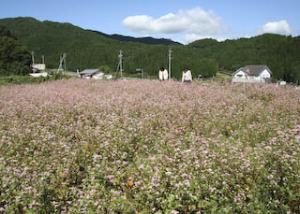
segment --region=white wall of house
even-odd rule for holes
[[[104,77],[104,73],[100,72],[98,73],[93,75],[92,78],[95,79],[103,79]]]
[[[271,78],[271,75],[266,69],[260,73],[259,77],[266,79],[267,78]]]
[[[48,75],[48,73],[46,72],[42,72],[38,73],[31,73],[29,74],[30,76],[38,78],[39,77],[47,77]]]
[[[265,83],[266,81],[266,79],[271,78],[271,74],[266,70],[262,71],[259,76],[248,76],[245,72],[241,71],[238,72],[233,76],[232,81],[238,83],[238,82],[245,83]]]
[[[32,68],[40,71],[45,71],[46,69],[46,65],[44,64],[32,64]]]
[[[246,73],[242,71],[240,71],[235,74],[234,75],[232,79],[232,82],[246,82],[248,81],[248,77]]]
[[[232,81],[234,83],[264,83],[266,82],[265,79],[261,78],[253,77],[248,77],[246,78],[233,78]]]
[[[240,79],[244,79],[248,76],[247,75],[245,72],[241,71],[237,72],[234,76],[234,78]]]

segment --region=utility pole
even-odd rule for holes
[[[35,62],[34,55],[34,51],[31,52],[32,58],[32,65],[36,64],[35,63],[34,60]]]
[[[136,70],[137,72],[141,72],[141,76],[143,80],[144,77],[144,72],[143,68],[137,68]]]
[[[45,58],[43,54],[42,57],[42,64],[45,64]]]
[[[171,80],[171,67],[172,63],[171,65],[172,57],[172,50],[173,49],[169,48],[169,55],[168,53],[169,59],[169,80]]]
[[[123,75],[122,71],[123,73],[123,53],[121,49],[118,56],[119,60],[119,61],[117,69],[117,72],[120,72],[121,76],[121,79]]]
[[[65,70],[66,72],[66,67],[67,69],[66,64],[66,53],[64,53],[64,54],[60,56],[60,61],[59,66],[57,72],[58,72]]]
[[[63,70],[63,58],[61,54],[60,57],[60,61],[59,65],[58,72]]]
[[[64,62],[64,71],[67,71],[67,54],[65,53],[63,54]]]

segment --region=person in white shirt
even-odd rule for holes
[[[192,75],[190,70],[188,69],[184,69],[182,73],[182,82],[189,83],[193,82],[192,81]]]
[[[159,70],[159,80],[161,81],[168,80],[168,72],[164,67],[160,67],[162,68]]]

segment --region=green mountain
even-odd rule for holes
[[[117,66],[119,49],[124,51],[124,69],[129,72],[133,71],[137,68],[143,68],[145,72],[156,75],[158,69],[162,66],[167,66],[168,60],[167,56],[169,46],[165,45],[149,45],[138,42],[125,42],[110,38],[91,31],[80,28],[68,23],[61,23],[46,21],[41,21],[31,18],[10,18],[0,20],[0,24],[7,28],[22,41],[28,50],[35,52],[36,60],[40,55],[45,55],[47,67],[57,68],[59,63],[59,58],[62,53],[67,53],[67,67],[72,70],[98,67],[104,65],[109,67],[114,71]],[[174,64],[174,69],[180,71],[180,62]],[[177,77],[181,76],[178,72]]]
[[[110,38],[121,41],[130,42],[138,42],[146,44],[159,45],[182,45],[181,43],[173,41],[169,39],[160,38],[160,39],[155,38],[151,37],[138,37],[140,38],[130,36],[126,36],[118,34],[111,34],[113,35],[106,34],[102,32],[91,30],[90,31],[104,36]]]
[[[118,62],[118,53],[121,48],[124,53],[124,67],[127,72],[135,72],[136,68],[143,68],[145,72],[151,75],[157,75],[158,69],[162,66],[168,67],[168,50],[170,46],[173,51],[172,75],[180,79],[182,67],[189,66],[195,77],[199,74],[208,77],[214,75],[218,69],[229,72],[232,72],[241,67],[247,64],[267,64],[271,69],[275,79],[283,79],[295,82],[300,79],[300,37],[296,37],[267,34],[251,38],[245,38],[234,40],[228,40],[221,42],[211,39],[207,39],[196,41],[188,45],[182,45],[174,43],[166,43],[163,41],[155,40],[155,44],[142,39],[127,38],[123,36],[114,37],[114,36],[83,29],[68,23],[60,23],[48,21],[41,21],[31,18],[10,18],[0,20],[0,25],[4,26],[12,32],[27,48],[27,50],[35,52],[36,60],[40,55],[45,55],[47,67],[57,68],[59,63],[59,58],[62,53],[67,53],[67,68],[72,70],[99,67],[102,66],[108,67],[112,70],[115,70]]]

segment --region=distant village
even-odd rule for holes
[[[272,76],[272,72],[267,65],[246,65],[240,68],[233,73],[227,75],[230,75],[230,81],[233,83],[271,83]],[[76,74],[73,71],[73,76],[84,79],[106,80],[110,80],[114,79],[114,76],[96,68],[88,68],[81,71],[77,70]],[[48,75],[45,62],[44,61],[44,57],[42,57],[42,63],[35,63],[34,59],[34,55],[32,53],[32,66],[31,64],[32,73],[30,73],[30,76],[35,77],[47,77]],[[63,54],[60,58],[59,68],[58,66],[57,72],[61,72],[66,71],[65,62],[66,58],[66,54]],[[123,77],[123,69],[122,52],[121,50],[119,56],[119,61],[117,69],[117,74],[118,72],[120,77]],[[158,73],[158,78],[161,80],[169,79],[171,77],[170,66],[171,62],[169,57],[169,70],[170,71],[166,70],[167,74],[167,78],[161,78]],[[278,85],[286,85],[286,81],[278,81]],[[143,69],[138,68],[137,71],[142,73],[143,77]],[[189,80],[192,80],[192,71],[189,71],[190,75]],[[183,72],[183,81],[184,79],[184,70]],[[201,79],[200,75],[197,79]]]

